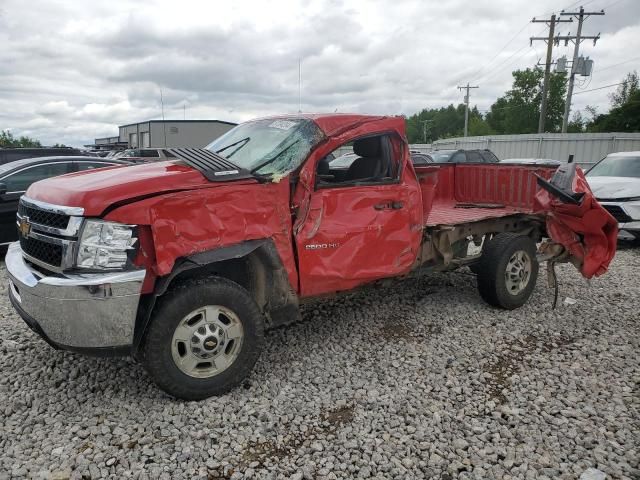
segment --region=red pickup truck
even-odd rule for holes
[[[538,165],[450,164],[412,165],[402,117],[351,115],[294,115],[259,119],[239,125],[204,149],[172,149],[178,160],[74,174],[34,183],[21,199],[17,220],[20,240],[9,247],[6,259],[11,302],[29,326],[54,347],[95,354],[131,355],[141,360],[157,384],[176,398],[199,399],[229,391],[248,375],[261,353],[265,329],[297,321],[301,300],[353,289],[377,280],[469,265],[476,272],[480,296],[491,305],[512,310],[526,302],[536,283],[539,261],[572,261],[585,277],[604,274],[616,251],[616,221],[594,200],[580,170],[568,163],[557,169]],[[349,144],[355,153],[351,165],[332,168],[332,151]],[[468,255],[472,242],[481,247],[476,255]]]

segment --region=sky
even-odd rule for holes
[[[606,15],[590,17],[584,24],[583,35],[602,34],[596,46],[588,40],[581,44],[581,52],[595,61],[593,76],[577,82],[572,112],[593,104],[601,114],[609,110],[609,95],[615,87],[583,93],[579,92],[622,81],[628,71],[640,70],[640,0],[417,0],[300,0],[244,1],[78,0],[74,1],[0,0],[0,129],[39,139],[44,144],[62,143],[77,146],[93,142],[94,138],[117,135],[117,125],[162,118],[160,96],[162,91],[165,119],[215,119],[238,122],[264,115],[297,112],[352,112],[397,115],[410,115],[422,109],[461,103],[464,95],[456,88],[468,82],[481,88],[471,91],[471,104],[484,111],[512,85],[511,71],[544,61],[546,46],[542,41],[529,45],[529,37],[546,35],[546,24],[529,22],[533,17],[546,18],[553,12],[576,10],[582,4],[587,12],[605,10]],[[554,57],[573,54],[573,45],[554,47]],[[575,33],[576,23],[559,25],[560,34]]]

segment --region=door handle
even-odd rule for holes
[[[383,210],[387,209],[398,210],[403,208],[404,204],[403,202],[397,201],[391,201],[393,202],[382,203],[374,205],[374,209],[379,210]]]

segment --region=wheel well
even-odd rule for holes
[[[175,275],[171,281],[170,288],[174,286],[188,281],[200,279],[212,276],[216,276],[228,279],[240,285],[248,291],[262,310],[265,308],[267,299],[266,290],[266,273],[264,264],[258,259],[256,254],[253,252],[243,257],[223,260],[194,268],[187,269]]]

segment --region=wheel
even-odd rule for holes
[[[220,277],[209,277],[205,279],[182,284],[163,296],[154,312],[144,340],[143,353],[144,366],[157,385],[172,396],[187,400],[198,400],[225,393],[239,384],[249,375],[261,352],[264,341],[264,317],[250,294],[238,284]]]
[[[538,264],[536,256],[536,246],[533,240],[526,236],[512,233],[500,233],[488,242],[478,263],[477,274],[478,289],[481,296],[490,305],[510,310],[522,306],[529,298],[536,284],[538,273]]]

